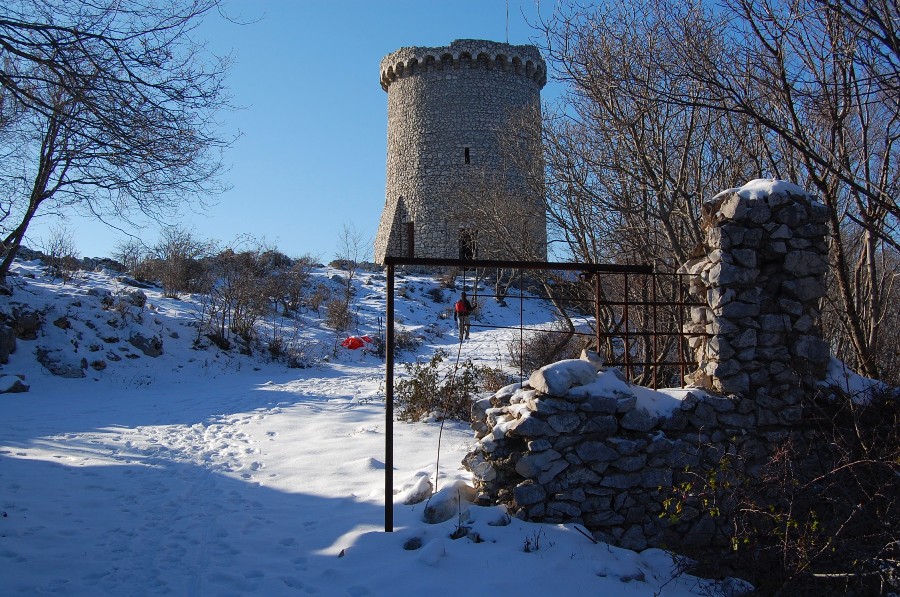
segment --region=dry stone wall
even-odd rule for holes
[[[704,207],[705,255],[685,264],[682,271],[690,274],[691,291],[705,300],[706,305],[694,309],[685,330],[701,366],[687,380],[693,385],[664,409],[645,393],[650,391],[629,385],[613,370],[605,370],[587,353],[581,361],[564,361],[536,371],[526,383],[509,387],[475,404],[472,424],[479,442],[465,460],[481,503],[503,503],[517,516],[532,520],[581,523],[608,542],[629,548],[726,545],[730,540],[728,515],[683,494],[685,488],[721,470],[727,457],[731,474],[752,477],[784,440],[804,442],[804,402],[820,388],[830,354],[820,335],[818,302],[825,292],[823,278],[827,267],[826,210],[799,187],[777,181],[756,181],[721,194]]]
[[[687,262],[680,271],[690,274],[690,290],[707,304],[693,309],[684,330],[701,366],[686,382],[723,393],[735,394],[753,402],[758,425],[797,423],[801,415],[800,399],[823,379],[831,353],[821,336],[819,302],[826,292],[824,277],[829,265],[826,241],[828,210],[800,187],[777,181],[753,181],[744,187],[723,192],[704,206],[705,256]]]
[[[536,372],[526,384],[510,386],[475,404],[473,418],[478,442],[463,464],[472,473],[479,503],[504,503],[513,515],[529,520],[581,523],[606,542],[637,550],[655,546],[724,544],[728,539],[727,528],[716,518],[697,509],[683,511],[675,523],[667,515],[665,501],[672,496],[672,488],[686,482],[695,471],[715,467],[725,450],[736,449],[727,438],[741,435],[748,416],[738,412],[736,399],[687,391],[669,416],[656,415],[640,405],[635,388],[626,383],[617,370],[599,371],[587,361],[563,361]],[[580,362],[581,375],[548,385],[541,380],[560,368],[568,371]]]

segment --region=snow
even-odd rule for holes
[[[768,179],[753,179],[740,187],[723,190],[714,197],[713,200],[717,199],[726,194],[736,193],[743,198],[753,200],[769,196],[775,194],[789,194],[809,197],[813,197],[805,189],[793,183],[778,179],[770,178]]]
[[[829,362],[824,384],[835,387],[850,396],[854,403],[862,405],[869,403],[871,397],[874,392],[888,390],[887,385],[879,381],[863,377],[856,373],[840,360],[832,357]]]
[[[213,348],[193,349],[201,297],[168,299],[152,288],[140,318],[101,310],[97,289],[116,293],[124,288],[106,273],[89,273],[67,286],[43,276],[38,263],[17,263],[14,297],[48,312],[39,339],[19,341],[0,383],[23,373],[29,392],[0,395],[0,595],[284,595],[288,594],[353,595],[471,594],[478,595],[602,594],[610,596],[705,595],[714,590],[710,582],[679,574],[673,555],[655,548],[638,553],[591,541],[574,525],[533,524],[510,518],[502,508],[458,504],[457,514],[441,524],[424,523],[425,502],[412,503],[434,482],[450,491],[471,479],[459,463],[474,444],[473,431],[459,423],[394,423],[394,533],[384,533],[385,422],[382,361],[364,351],[331,350],[340,339],[309,314],[300,333],[323,357],[313,368],[296,369]],[[76,380],[52,376],[32,356],[37,345],[90,345],[93,337],[152,332],[164,340],[163,354],[151,359],[123,343],[103,345],[96,354],[132,354]],[[429,330],[418,355],[459,346],[446,320],[438,316],[453,303],[435,304],[426,294],[435,282],[411,276],[402,278],[408,297],[398,304],[398,319],[411,329]],[[377,333],[377,319],[384,311],[384,277],[364,273],[356,283],[361,333]],[[507,341],[504,329],[472,329],[472,340],[462,345],[463,354],[493,365]],[[604,390],[636,392],[643,407],[664,413],[676,398],[625,384],[610,372],[597,378]],[[504,308],[484,298],[481,316],[494,325],[519,325],[518,305]],[[551,315],[540,305],[526,307],[525,324],[549,323]],[[64,314],[73,326],[65,330],[51,323]],[[314,273],[324,281],[337,272],[323,268]],[[435,471],[440,439],[440,470]]]

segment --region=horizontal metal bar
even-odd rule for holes
[[[436,258],[385,256],[385,265],[425,267],[457,267],[470,269],[479,268],[498,268],[532,270],[550,270],[573,271],[593,273],[626,273],[651,274],[655,271],[652,265],[593,264],[587,263],[495,260],[472,259],[474,260]]]

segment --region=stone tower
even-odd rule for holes
[[[448,47],[406,47],[389,54],[381,62],[381,86],[388,94],[386,199],[376,239],[374,260],[383,264],[385,256],[448,258],[519,259],[546,260],[546,227],[542,183],[540,91],[546,82],[546,65],[536,47],[477,40],[456,40]]]

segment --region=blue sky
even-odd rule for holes
[[[443,46],[460,37],[507,41],[506,0],[257,0],[230,0],[226,6],[229,16],[252,24],[237,25],[218,18],[207,19],[199,32],[215,53],[232,53],[236,61],[228,80],[234,103],[245,108],[224,115],[224,130],[243,134],[224,157],[231,169],[225,178],[233,188],[217,198],[205,213],[190,213],[179,222],[200,238],[230,243],[245,234],[264,240],[292,257],[311,253],[326,262],[334,258],[345,226],[353,226],[365,239],[373,239],[384,202],[387,95],[379,85],[379,64],[383,56],[405,46]],[[125,235],[82,218],[68,217],[65,225],[73,232],[80,256],[109,256]],[[538,43],[537,33],[524,22],[552,9],[552,1],[541,6],[534,0],[509,0],[509,44]],[[151,245],[158,237],[158,230],[149,225],[137,235]],[[30,238],[37,241],[47,236],[47,221],[33,230]]]

